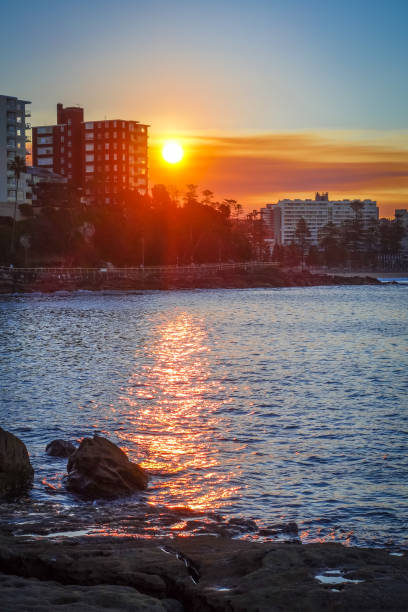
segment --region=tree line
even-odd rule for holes
[[[0,226],[0,260],[2,264],[12,262],[18,265],[43,265],[96,266],[109,262],[116,266],[165,265],[180,265],[226,261],[246,261],[256,258],[257,244],[252,235],[260,220],[254,221],[242,216],[242,207],[236,200],[228,199],[217,201],[210,190],[200,191],[197,185],[188,185],[185,193],[180,194],[161,185],[154,185],[150,194],[142,195],[134,191],[123,192],[120,203],[116,204],[97,203],[85,205],[79,191],[67,184],[42,182],[33,187],[33,205],[19,205],[24,218],[17,222],[9,219]]]
[[[0,218],[0,264],[33,265],[98,266],[109,262],[116,266],[182,265],[231,261],[272,260],[284,266],[372,267],[379,266],[392,268],[402,263],[402,240],[406,232],[398,220],[371,220],[367,225],[363,222],[362,204],[357,201],[353,203],[354,217],[340,225],[329,223],[319,231],[318,245],[312,244],[309,227],[303,217],[298,222],[293,243],[285,246],[276,243],[271,253],[265,226],[258,210],[244,215],[241,205],[234,199],[216,200],[214,195],[208,188],[200,191],[197,185],[189,184],[183,194],[162,185],[155,185],[149,194],[142,195],[134,191],[122,192],[119,204],[107,204],[104,200],[86,205],[80,190],[63,183],[41,182],[32,187],[34,197],[32,205],[24,204],[19,206],[23,218],[16,223],[17,197],[14,206],[14,218]],[[18,183],[22,171],[17,159],[14,171]]]
[[[403,253],[402,242],[407,233],[399,219],[394,220],[384,219],[377,220],[373,219],[364,224],[362,213],[362,206],[359,201],[352,204],[354,211],[354,217],[344,222],[340,225],[329,223],[320,229],[318,236],[318,245],[311,244],[311,234],[306,222],[302,217],[298,222],[293,243],[285,246],[275,245],[272,258],[284,265],[295,265],[304,264],[314,266],[341,267],[357,268],[362,267],[366,268],[378,266],[392,268],[403,264]]]

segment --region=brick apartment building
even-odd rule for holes
[[[70,107],[64,108],[62,104],[57,104],[57,125],[39,126],[33,128],[33,165],[50,170],[67,178],[69,184],[81,189],[87,202],[112,203],[118,202],[121,192],[128,190],[136,190],[144,194],[148,187],[148,126],[137,121],[111,120],[84,122],[84,109],[79,107]]]

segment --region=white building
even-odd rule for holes
[[[267,204],[265,208],[261,208],[261,217],[264,222],[268,237],[279,244],[286,245],[293,243],[295,239],[296,229],[299,221],[302,217],[307,223],[310,233],[310,244],[318,245],[320,229],[329,223],[340,225],[345,221],[354,219],[356,214],[353,206],[354,200],[336,200],[330,201],[327,193],[322,194],[316,193],[315,200],[307,199],[303,200],[297,199],[283,199],[274,204]],[[378,220],[378,208],[376,202],[368,199],[361,201],[361,213],[363,222],[366,226],[370,220]]]
[[[26,142],[29,141],[28,135],[28,131],[31,127],[27,122],[27,118],[30,117],[30,111],[25,106],[31,103],[25,100],[21,100],[13,96],[0,95],[0,216],[13,216],[14,212],[14,205],[16,197],[16,181],[12,171],[8,169],[9,163],[19,156],[25,161],[27,153],[26,148]],[[26,202],[26,195],[27,187],[25,174],[19,181],[17,197],[17,203],[20,204]]]

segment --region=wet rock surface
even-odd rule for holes
[[[146,489],[148,481],[148,476],[146,471],[138,465],[129,461],[125,453],[117,446],[105,438],[97,436],[93,438],[84,438],[80,446],[69,458],[67,466],[67,488],[71,491],[78,493],[89,499],[103,498],[108,499],[129,495],[138,490]]]
[[[46,453],[50,456],[58,457],[62,458],[66,458],[73,454],[76,450],[74,444],[69,441],[62,440],[60,439],[56,439],[49,443],[46,447]]]
[[[167,539],[109,538],[88,537],[39,540],[0,535],[0,587],[5,594],[2,600],[2,610],[50,610],[58,605],[58,609],[165,610],[207,611],[320,612],[331,610],[353,612],[358,610],[400,612],[408,610],[408,558],[391,556],[388,551],[377,549],[347,548],[339,544],[256,543],[211,536]],[[321,583],[315,576],[340,570],[347,579],[340,587]],[[199,583],[194,582],[183,559],[187,559],[199,572]]]
[[[0,499],[18,495],[26,489],[29,488],[32,483],[34,471],[31,465],[27,449],[24,443],[16,436],[0,427]]]

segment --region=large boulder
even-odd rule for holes
[[[74,451],[75,453],[76,448],[71,442],[60,439],[56,439],[49,443],[46,447],[46,453],[51,456],[56,457],[60,457],[65,458],[70,456]]]
[[[105,438],[95,435],[93,439],[84,437],[79,447],[69,458],[67,466],[67,488],[72,491],[91,499],[100,498],[110,499],[131,494],[147,487],[148,479],[147,472],[137,464],[130,462],[125,453],[117,446]]]
[[[34,473],[25,444],[16,436],[0,427],[0,498],[14,497],[32,485]]]

